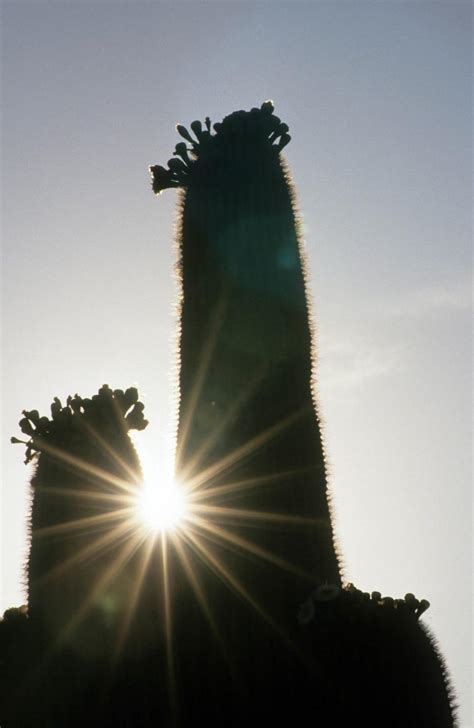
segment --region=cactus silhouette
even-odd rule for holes
[[[101,587],[101,578],[118,554],[110,552],[110,545],[115,547],[133,528],[130,517],[134,505],[131,490],[141,479],[140,464],[127,432],[131,429],[143,429],[147,423],[143,416],[143,406],[138,400],[137,389],[131,388],[125,392],[104,387],[90,399],[70,397],[65,407],[56,397],[51,408],[52,418],[40,417],[37,412],[26,412],[20,426],[31,438],[27,452],[27,459],[33,458],[33,451],[39,452],[38,462],[32,479],[31,544],[28,565],[28,602],[30,618],[41,622],[51,634],[57,636],[69,627],[82,650],[86,647],[79,611],[84,607],[85,615],[101,613],[99,634],[95,634],[91,648],[98,649],[97,643],[114,614],[123,611],[129,588],[121,580],[112,578]],[[95,548],[104,550],[105,556],[96,559]]]
[[[339,566],[334,546],[327,487],[326,466],[312,380],[313,341],[310,327],[303,254],[289,173],[279,153],[290,140],[287,126],[274,115],[271,101],[259,108],[233,113],[211,129],[210,120],[191,122],[192,134],[183,126],[176,127],[182,139],[167,167],[151,166],[155,194],[171,187],[183,188],[178,243],[182,294],[178,420],[176,472],[189,492],[191,516],[181,543],[198,579],[219,635],[232,658],[227,689],[222,680],[226,670],[215,651],[215,639],[206,629],[206,619],[192,612],[193,597],[178,589],[174,602],[177,669],[183,683],[195,681],[199,663],[189,659],[189,650],[181,654],[182,646],[191,644],[208,673],[218,674],[218,693],[235,694],[235,673],[244,683],[243,692],[260,690],[256,672],[275,671],[280,658],[274,651],[275,631],[282,632],[283,641],[289,640],[299,605],[311,585],[329,583],[340,585]],[[172,571],[179,575],[180,563],[176,558]],[[247,646],[242,650],[242,634]]]
[[[183,126],[176,127],[186,142],[179,143],[167,169],[152,166],[154,192],[173,186],[185,188],[179,237],[183,298],[181,324],[180,410],[177,471],[204,498],[206,490],[213,489],[213,503],[219,504],[221,496],[226,508],[266,514],[269,528],[256,518],[249,539],[278,558],[290,561],[314,581],[340,584],[339,568],[334,548],[327,489],[326,467],[312,384],[312,360],[313,344],[309,322],[303,253],[294,206],[294,193],[287,169],[279,153],[289,140],[288,129],[275,115],[269,101],[259,109],[231,114],[211,132],[208,118],[204,127],[197,120],[190,125],[196,137],[195,141]],[[278,574],[263,561],[251,575],[254,588],[264,600],[270,597],[286,612],[296,609],[308,586],[301,576]],[[221,487],[236,482],[243,485],[230,493]]]
[[[288,127],[275,116],[271,101],[256,109],[234,112],[212,128],[209,119],[176,128],[182,139],[167,167],[151,166],[154,193],[181,187],[178,247],[182,293],[177,471],[189,490],[191,515],[197,503],[199,517],[190,519],[191,535],[183,543],[202,553],[198,537],[212,541],[213,559],[202,557],[213,572],[193,563],[239,675],[227,683],[204,626],[190,610],[191,598],[177,600],[175,640],[182,663],[192,665],[191,677],[182,669],[183,701],[192,707],[187,720],[197,713],[198,703],[192,695],[208,696],[217,722],[230,714],[244,720],[248,706],[263,720],[284,724],[314,714],[316,725],[345,725],[358,718],[367,725],[406,726],[453,726],[453,698],[444,664],[431,636],[417,620],[429,605],[409,594],[403,600],[362,593],[351,585],[342,586],[330,515],[325,458],[315,400],[313,372],[314,353],[303,254],[294,195],[287,166],[279,154],[290,140]],[[261,607],[272,627],[248,615]],[[309,599],[302,601],[310,580],[314,586]],[[189,644],[200,657],[194,661],[189,657]],[[208,678],[199,681],[199,664]],[[245,611],[245,598],[253,605]],[[243,694],[235,687],[244,683]]]
[[[1,723],[6,726],[54,726],[79,725],[100,723],[100,705],[110,690],[127,695],[121,683],[124,670],[133,675],[144,670],[151,642],[160,640],[159,600],[150,601],[157,591],[146,587],[146,571],[143,575],[144,588],[137,577],[143,569],[143,544],[145,539],[137,520],[136,502],[142,476],[138,457],[128,433],[147,427],[136,388],[113,391],[105,384],[93,398],[69,397],[64,407],[56,397],[51,407],[51,418],[41,417],[36,410],[23,412],[20,428],[29,439],[26,443],[26,461],[35,460],[35,468],[31,483],[32,493],[30,551],[27,570],[28,610],[9,610],[0,628],[2,661],[8,666],[7,679],[1,681]],[[91,706],[95,707],[92,717],[88,714]]]
[[[29,608],[8,609],[0,623],[0,724],[5,728],[77,728],[87,726],[189,726],[201,721],[210,726],[238,726],[247,721],[286,727],[309,721],[316,726],[346,726],[357,721],[366,726],[451,728],[454,724],[454,698],[437,644],[419,618],[430,605],[410,593],[400,600],[361,592],[351,584],[342,584],[332,527],[325,458],[315,400],[313,369],[314,353],[303,250],[299,233],[294,191],[281,152],[290,139],[287,126],[276,117],[270,101],[257,110],[234,112],[211,130],[210,120],[177,127],[182,139],[167,167],[151,166],[154,192],[181,187],[179,249],[182,295],[176,471],[187,493],[187,515],[178,532],[155,542],[145,562],[140,555],[140,530],[131,518],[133,490],[140,479],[140,465],[127,431],[147,426],[136,389],[111,391],[105,384],[92,399],[68,398],[65,407],[55,398],[49,419],[27,410],[19,425],[26,436],[27,460],[37,459],[32,485],[31,547],[28,568]],[[164,589],[168,607],[161,610],[160,591]],[[169,576],[161,582],[157,570]]]

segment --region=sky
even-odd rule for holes
[[[14,1],[2,1],[2,315],[1,338],[2,410],[2,562],[0,611],[25,602],[24,567],[28,552],[29,470],[23,464],[23,449],[8,443],[25,408],[47,413],[53,396],[92,395],[105,381],[115,388],[138,385],[151,426],[137,438],[141,456],[166,469],[176,414],[175,371],[177,288],[173,277],[176,197],[172,190],[153,198],[147,165],[167,163],[179,138],[174,125],[210,116],[213,122],[236,109],[247,109],[273,98],[277,115],[289,125],[292,141],[284,151],[296,185],[304,230],[317,335],[317,390],[329,460],[337,537],[345,568],[344,578],[363,589],[399,597],[410,591],[432,603],[425,619],[444,653],[458,697],[461,728],[472,727],[471,704],[471,342],[471,4],[463,1],[241,2]]]

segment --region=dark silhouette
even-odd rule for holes
[[[105,384],[93,398],[69,397],[65,406],[56,397],[51,407],[51,418],[41,417],[36,410],[25,411],[19,427],[28,436],[26,462],[34,459],[36,464],[31,483],[32,495],[30,550],[27,570],[28,588],[28,609],[8,610],[0,624],[0,649],[2,669],[0,684],[0,725],[18,728],[33,726],[55,727],[104,724],[121,714],[119,707],[131,693],[125,682],[125,675],[138,682],[152,651],[155,657],[163,633],[158,586],[145,571],[139,579],[144,563],[151,570],[157,555],[144,562],[145,540],[136,519],[136,501],[142,477],[138,457],[128,434],[130,430],[142,430],[147,424],[136,388],[113,391]],[[143,711],[147,709],[142,695]]]
[[[346,726],[359,721],[365,726],[452,728],[453,700],[444,664],[432,637],[418,619],[430,604],[409,593],[401,600],[361,592],[350,584],[342,585],[331,523],[325,461],[313,385],[314,348],[293,188],[280,153],[290,139],[287,126],[273,114],[273,105],[268,101],[259,109],[235,112],[211,129],[210,119],[177,129],[182,138],[167,168],[152,166],[154,192],[173,187],[182,188],[179,246],[182,287],[177,474],[188,494],[188,517],[176,535],[148,543],[148,559],[142,557],[139,525],[130,520],[130,496],[140,477],[138,459],[126,432],[146,426],[136,390],[112,391],[105,385],[93,399],[69,398],[66,407],[54,400],[51,420],[27,411],[19,426],[27,436],[27,460],[37,457],[33,496],[28,608],[7,610],[0,624],[0,723],[3,728],[59,728],[93,726],[240,726],[244,724]]]
[[[289,140],[288,127],[273,114],[273,106],[269,101],[260,108],[232,113],[211,131],[210,120],[191,122],[192,135],[181,125],[176,129],[188,143],[180,142],[167,168],[152,166],[154,192],[170,187],[184,188],[178,245],[183,296],[181,323],[177,472],[201,509],[190,527],[198,542],[184,534],[182,547],[198,578],[214,623],[200,609],[191,587],[187,596],[178,557],[172,566],[176,584],[174,642],[178,656],[176,668],[183,695],[178,704],[185,705],[198,668],[220,675],[220,693],[235,694],[235,674],[242,685],[243,696],[255,689],[256,671],[270,670],[277,659],[273,649],[277,629],[279,648],[290,638],[298,607],[312,584],[323,583],[341,584],[328,503],[325,460],[312,385],[312,343],[302,253],[294,208],[294,192],[279,153]],[[189,644],[193,644],[196,660],[190,660]],[[214,631],[219,634],[225,647],[221,650]],[[229,675],[227,687],[222,687],[225,673]],[[242,650],[242,634],[247,642]]]
[[[77,642],[81,650],[101,651],[100,642],[106,638],[106,630],[126,609],[130,586],[125,581],[123,570],[119,577],[101,585],[103,574],[116,558],[117,545],[134,528],[128,519],[134,503],[129,486],[137,485],[142,479],[138,457],[127,433],[131,429],[141,430],[147,425],[136,389],[131,388],[124,392],[104,386],[91,400],[71,396],[64,408],[56,397],[51,408],[52,419],[40,418],[37,412],[25,412],[25,418],[20,422],[23,432],[31,435],[27,458],[32,458],[34,450],[40,453],[35,473],[32,479],[31,542],[28,566],[28,602],[30,619],[40,622],[53,637],[65,631],[64,640]],[[78,609],[88,601],[86,623],[77,616]],[[96,541],[104,551],[102,558],[96,558],[93,550]],[[83,561],[88,559],[90,563],[84,568]],[[97,628],[91,633],[92,622]]]
[[[311,711],[317,725],[346,725],[357,716],[367,725],[420,726],[452,726],[453,718],[444,665],[426,630],[417,621],[427,604],[407,595],[405,600],[365,596],[352,587],[342,588],[330,516],[324,452],[315,403],[313,372],[314,353],[305,276],[305,264],[289,172],[279,153],[290,140],[287,125],[274,115],[271,101],[256,109],[234,112],[212,129],[209,118],[191,123],[192,134],[183,126],[176,127],[182,139],[167,167],[151,166],[155,194],[172,187],[183,188],[178,242],[182,288],[180,398],[177,469],[199,504],[199,519],[192,524],[194,535],[213,547],[213,561],[201,552],[195,538],[183,538],[229,660],[222,659],[219,644],[191,593],[183,599],[185,576],[180,574],[174,632],[179,698],[184,726],[190,723],[198,708],[197,696],[206,697],[217,722],[246,717],[249,708],[264,721],[293,724]],[[314,599],[303,601],[312,582]],[[301,625],[297,619],[298,605],[303,602]],[[179,576],[179,560],[172,571]]]

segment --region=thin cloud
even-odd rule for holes
[[[397,348],[383,344],[361,340],[352,339],[351,341],[339,341],[322,344],[320,349],[325,353],[318,359],[318,380],[326,388],[349,388],[356,389],[364,386],[371,381],[392,373],[401,367],[401,355]]]
[[[389,306],[387,313],[393,316],[399,316],[412,317],[416,318],[437,315],[459,311],[465,311],[471,308],[472,304],[472,292],[468,285],[454,287],[440,286],[436,286],[424,288],[409,292],[401,299],[395,303]]]
[[[373,381],[402,370],[418,345],[418,333],[424,331],[426,319],[438,319],[469,311],[471,307],[471,292],[467,285],[451,286],[433,286],[400,293],[397,300],[372,301],[369,309],[354,311],[352,326],[343,331],[338,331],[335,337],[318,335],[318,346],[317,379],[324,388],[344,389],[346,396],[349,388],[355,392]],[[361,320],[365,320],[365,327],[361,328]]]

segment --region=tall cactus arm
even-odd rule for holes
[[[227,535],[248,539],[258,551],[273,554],[275,563],[231,560],[233,570],[259,600],[274,604],[280,616],[294,614],[309,582],[300,573],[315,581],[341,584],[331,522],[325,458],[313,387],[314,341],[312,334],[305,271],[305,260],[295,207],[295,192],[280,152],[289,141],[288,126],[275,115],[272,102],[265,102],[260,108],[234,112],[215,125],[193,121],[189,130],[178,124],[181,139],[166,167],[150,167],[155,194],[172,187],[185,189],[179,232],[180,267],[182,295],[179,392],[180,404],[176,468],[184,481],[190,483],[202,506],[216,506]],[[294,575],[274,565],[283,561],[291,563],[300,574]],[[229,493],[228,484],[242,482],[248,485]],[[264,514],[278,514],[281,522],[276,523]],[[216,536],[215,521],[210,527]],[[253,524],[249,514],[257,514]]]

